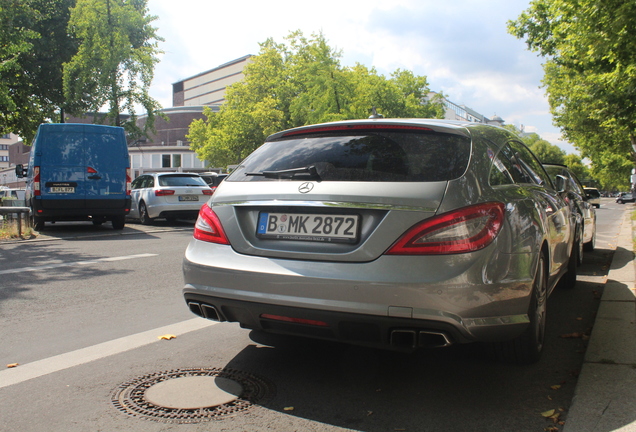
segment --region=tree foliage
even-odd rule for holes
[[[156,30],[151,24],[158,17],[147,15],[147,0],[77,0],[76,6],[70,10],[69,31],[79,42],[78,52],[64,66],[64,91],[68,100],[83,102],[78,106],[72,107],[75,115],[89,111],[98,112],[105,104],[109,107],[106,117],[111,124],[121,125],[120,114],[124,111],[130,115],[130,120],[123,124],[130,136],[134,138],[144,134],[136,126],[136,105],[142,105],[148,116],[144,127],[153,129],[155,113],[160,107],[159,103],[149,95],[149,88],[154,75],[154,67],[158,62],[158,42],[164,40],[157,35]]]
[[[62,64],[69,60],[76,50],[76,41],[66,33],[70,10],[76,0],[0,0],[0,133],[16,133],[28,141],[32,139],[39,124],[54,116],[54,112],[65,104],[62,79]]]
[[[636,29],[636,2],[617,0],[534,0],[529,9],[522,13],[517,20],[509,23],[510,32],[520,38],[525,38],[529,48],[546,58],[544,81],[554,121],[565,137],[579,149],[582,156],[592,160],[593,173],[603,177],[607,185],[617,184],[617,177],[623,177],[622,184],[628,183],[633,156],[632,146],[636,144],[636,79],[636,41],[633,36]]]
[[[209,160],[215,167],[238,163],[262,143],[267,136],[274,132],[302,125],[324,122],[369,117],[373,106],[386,117],[443,117],[443,108],[440,102],[424,102],[424,97],[429,93],[426,77],[414,75],[411,71],[397,70],[388,78],[360,64],[353,67],[340,66],[341,53],[330,47],[322,34],[315,34],[307,39],[300,31],[290,33],[286,39],[287,43],[278,44],[271,38],[260,44],[260,51],[244,69],[245,79],[230,86],[226,92],[226,100],[218,113],[206,110],[206,119],[193,121],[188,138],[200,159]]]

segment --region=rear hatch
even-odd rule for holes
[[[232,246],[239,253],[270,257],[341,261],[371,261],[381,255],[411,226],[435,214],[444,196],[448,182],[463,175],[470,159],[471,143],[465,129],[433,127],[405,127],[401,125],[359,123],[345,128],[321,127],[297,129],[274,135],[241,164],[219,187],[209,204],[218,216]]]
[[[157,201],[162,200],[164,203],[169,204],[200,207],[212,194],[212,190],[200,175],[183,173],[185,174],[174,174],[158,176],[158,184],[154,193],[157,198]]]

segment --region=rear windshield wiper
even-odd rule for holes
[[[311,166],[283,170],[269,171],[255,172],[247,173],[244,175],[253,176],[262,176],[266,178],[273,178],[277,179],[288,178],[292,178],[298,175],[309,174],[309,177],[316,180],[322,180],[315,166],[311,164]]]

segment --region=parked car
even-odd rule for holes
[[[599,193],[598,189],[589,187],[585,187],[584,190],[589,203],[593,205],[597,208],[600,208],[601,198],[600,191]]]
[[[132,202],[129,217],[139,219],[142,224],[151,224],[157,218],[166,218],[169,222],[179,218],[190,219],[195,219],[201,206],[212,194],[212,190],[198,174],[194,173],[152,173],[142,174],[133,181],[131,190]]]
[[[616,199],[616,203],[623,204],[629,202],[636,202],[636,199],[632,193],[621,193]]]
[[[130,186],[132,178],[127,144],[124,129],[119,127],[90,124],[40,124],[31,149],[28,168],[20,164],[16,165],[16,174],[18,178],[26,177],[25,199],[27,207],[31,208],[32,227],[37,230],[43,229],[46,221],[91,221],[97,225],[110,220],[114,229],[121,230],[125,225],[125,218],[130,209]]]
[[[585,194],[584,187],[578,178],[569,168],[564,165],[552,164],[544,164],[544,167],[555,183],[558,175],[565,177],[568,181],[564,192],[568,198],[567,201],[570,205],[572,211],[577,217],[577,222],[582,228],[582,234],[577,239],[582,239],[574,243],[578,245],[579,259],[579,264],[582,264],[582,251],[593,251],[595,247],[596,233],[596,214],[593,206]]]
[[[23,189],[0,187],[0,205],[5,206],[14,206],[23,207],[26,205],[25,198],[25,190]]]
[[[227,176],[229,174],[222,174],[214,172],[204,172],[199,174],[204,180],[212,189],[214,191]]]
[[[545,331],[547,298],[561,279],[572,286],[577,280],[572,213],[536,157],[515,135],[497,126],[422,119],[376,119],[338,122],[301,127],[273,134],[232,172],[200,212],[184,260],[184,299],[193,313],[212,320],[238,322],[243,328],[286,335],[295,335],[405,351],[479,341],[493,343],[501,359],[522,364],[537,361],[542,351]],[[566,179],[557,177],[561,188]]]

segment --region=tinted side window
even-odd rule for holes
[[[138,177],[132,182],[131,187],[133,189],[138,189],[142,187],[142,184],[144,180],[144,176],[140,176],[142,177]]]
[[[491,186],[510,184],[514,183],[513,177],[511,173],[512,167],[510,162],[502,153],[496,154],[489,148],[488,153],[492,162],[490,173],[489,182]]]
[[[523,183],[533,183],[549,187],[553,187],[550,179],[540,162],[538,160],[524,144],[516,141],[511,141],[509,149],[513,151],[510,157],[511,162],[517,165],[518,169],[523,172],[522,177],[524,177]]]

